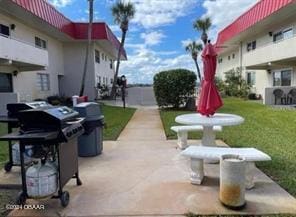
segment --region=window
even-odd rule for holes
[[[102,53],[102,60],[104,60],[104,53]]]
[[[50,87],[49,74],[44,74],[38,73],[37,76],[37,85],[40,91],[49,91],[50,89]]]
[[[230,58],[232,57],[228,56],[228,60],[232,59]]]
[[[100,52],[97,50],[95,50],[95,61],[96,63],[100,63]]]
[[[113,67],[113,61],[114,60],[110,59],[110,69],[114,68]]]
[[[255,50],[256,48],[256,41],[252,41],[252,42],[247,43],[247,50],[248,52],[252,50]]]
[[[10,37],[10,30],[8,26],[1,24],[0,25],[0,35],[8,37],[9,35]]]
[[[223,58],[222,57],[218,59],[218,63],[222,63],[223,62]]]
[[[252,50],[255,50],[256,48],[256,41],[253,41],[252,44]]]
[[[273,41],[275,42],[280,40],[283,39],[283,35],[282,32],[277,32],[279,33],[275,33],[273,36]]]
[[[35,37],[35,46],[41,48],[46,49],[47,47],[47,42],[44,40],[38,37]]]
[[[235,58],[235,54],[233,52],[232,57],[234,60]]]
[[[113,79],[111,78],[110,80],[110,84],[113,84]]]
[[[292,70],[282,70],[280,71],[274,71],[273,74],[273,86],[291,86],[291,82]]]
[[[284,70],[282,71],[281,72],[281,86],[291,86],[291,70]]]
[[[0,92],[13,92],[12,77],[12,75],[7,73],[0,73]]]
[[[256,73],[254,72],[247,72],[247,84],[251,86],[254,86],[255,84],[256,77]]]
[[[293,37],[293,29],[291,28],[290,28],[274,33],[273,36],[273,41],[275,42],[279,41],[283,39],[287,39]]]
[[[293,37],[293,30],[294,29],[290,28],[283,31],[283,38],[286,39]]]

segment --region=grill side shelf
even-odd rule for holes
[[[46,141],[56,139],[58,135],[58,131],[53,131],[55,132],[45,132],[35,133],[25,134],[21,134],[18,132],[14,132],[0,137],[0,141],[18,141],[29,142]]]

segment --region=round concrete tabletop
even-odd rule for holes
[[[208,117],[197,113],[195,114],[188,114],[177,116],[175,120],[178,123],[188,125],[199,125],[211,127],[212,126],[225,126],[238,125],[244,122],[244,118],[240,116],[232,114],[219,113],[213,114],[215,115]]]

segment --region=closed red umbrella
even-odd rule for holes
[[[202,81],[201,88],[201,92],[199,97],[199,101],[197,109],[197,111],[203,115],[208,115],[206,116],[214,115],[214,114],[217,110],[219,108],[223,105],[223,103],[220,96],[214,81],[215,77],[216,68],[217,54],[212,44],[211,43],[207,43],[204,48],[202,53],[202,57],[204,74],[204,78]]]

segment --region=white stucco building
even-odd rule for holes
[[[242,68],[242,75],[252,87],[253,92],[261,95],[265,104],[274,104],[274,99],[273,90],[278,88],[283,90],[287,95],[291,89],[296,88],[296,1],[292,0],[261,0],[250,9],[225,28],[219,32],[218,38],[216,44],[218,51],[218,56],[217,73],[219,77],[224,78],[226,72],[232,69]]]
[[[39,98],[44,98],[51,95],[61,95],[70,96],[79,94],[87,43],[87,23],[75,23],[68,19],[45,0],[0,0],[0,93],[17,93],[19,101],[30,101]],[[97,89],[98,83],[110,86],[113,81],[114,71],[114,60],[116,59],[120,43],[110,29],[106,23],[93,23],[93,29],[91,51],[91,56],[88,67],[86,79],[85,93],[91,100],[97,97]],[[123,50],[121,59],[126,60],[126,55]]]

